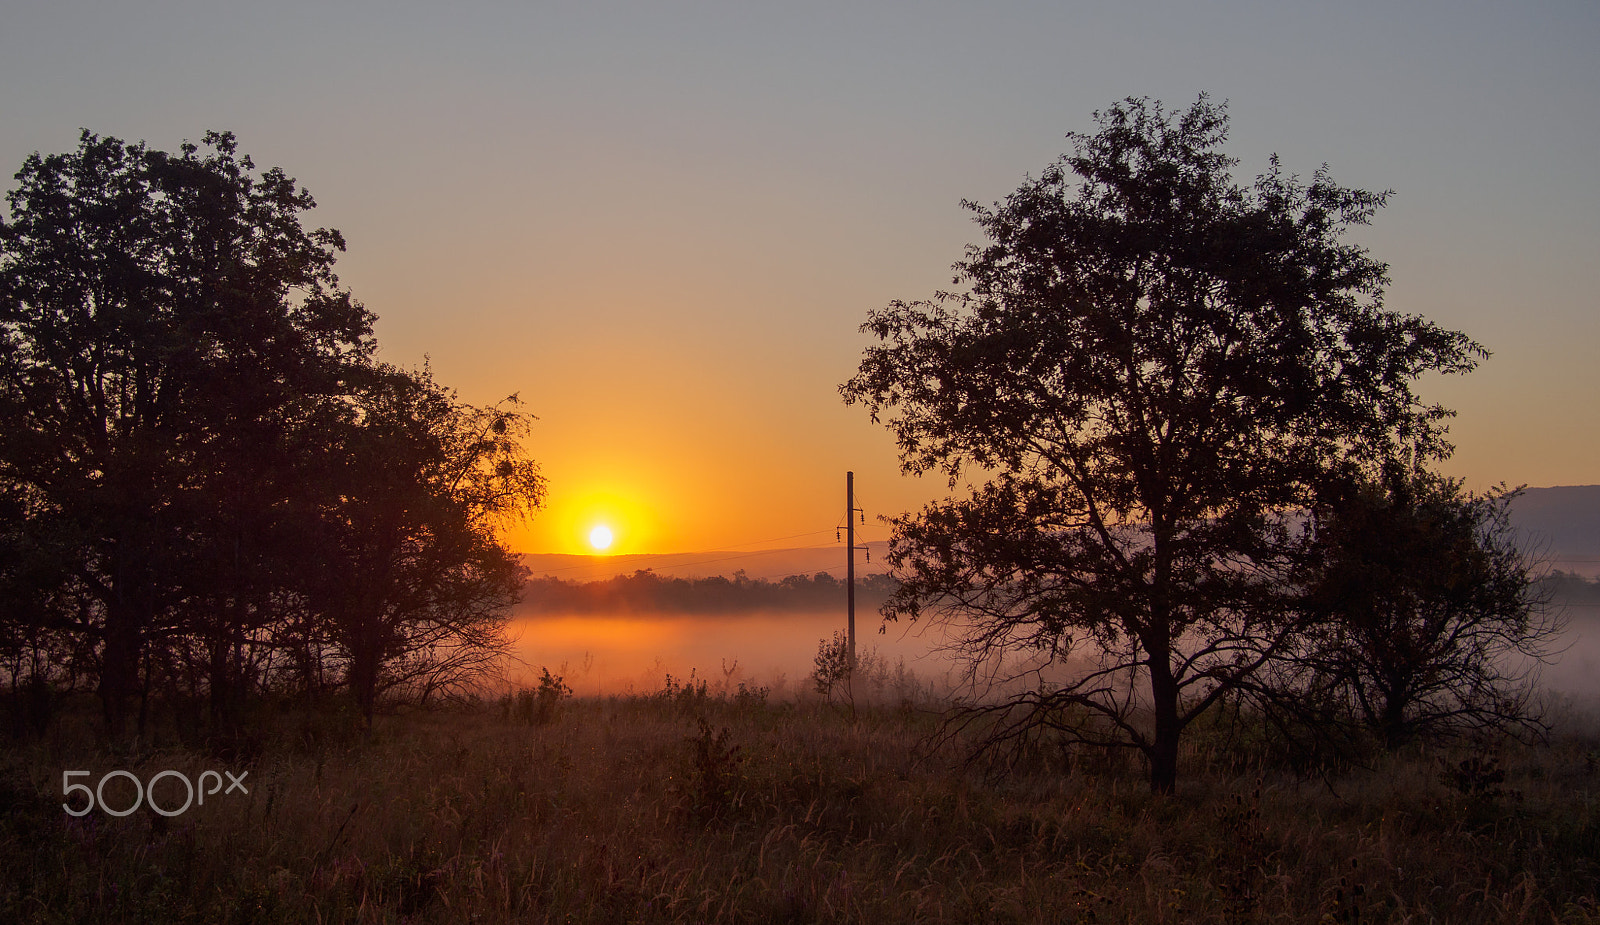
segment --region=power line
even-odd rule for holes
[[[752,580],[767,580],[777,578],[785,578],[797,575],[804,577],[807,573],[786,571],[782,572],[772,572],[748,577]],[[875,570],[867,571],[863,573],[873,576],[891,574],[886,566],[880,566]],[[814,570],[811,574],[818,572],[832,573],[840,567],[837,565]],[[862,544],[858,543],[858,548],[863,548]],[[811,548],[824,548],[822,547],[807,547]]]
[[[763,550],[736,555],[685,563],[673,564],[662,566],[670,568],[683,568],[768,555],[776,555],[798,550],[821,549],[835,545],[828,543],[774,550]]]

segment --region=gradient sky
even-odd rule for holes
[[[1423,396],[1455,408],[1456,457],[1444,467],[1478,489],[1503,481],[1537,486],[1600,483],[1600,3],[1472,3],[794,3],[20,2],[0,4],[0,165],[9,176],[29,153],[73,150],[80,127],[170,150],[210,129],[232,130],[260,166],[281,166],[319,199],[308,220],[346,233],[341,278],[376,314],[384,359],[411,366],[429,356],[437,378],[480,405],[517,392],[540,418],[531,449],[550,479],[550,508],[513,543],[527,551],[577,552],[597,517],[613,520],[617,553],[829,543],[842,514],[843,472],[854,468],[871,539],[885,535],[871,517],[908,509],[944,492],[943,481],[901,477],[891,438],[836,396],[868,340],[856,330],[869,310],[949,285],[949,266],[979,234],[959,200],[997,201],[1068,149],[1067,131],[1093,131],[1092,113],[1130,94],[1186,107],[1201,89],[1228,101],[1241,180],[1256,174],[1274,151],[1304,176],[1326,161],[1342,185],[1396,191],[1388,208],[1355,238],[1392,266],[1388,306],[1467,332],[1495,354],[1469,378],[1425,382]]]

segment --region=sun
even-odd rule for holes
[[[605,551],[612,545],[614,538],[613,531],[607,526],[603,524],[595,526],[590,532],[588,538],[591,547],[597,551]]]

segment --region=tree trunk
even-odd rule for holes
[[[1174,636],[1170,605],[1172,532],[1166,521],[1152,504],[1152,539],[1154,558],[1151,591],[1150,622],[1141,640],[1147,653],[1155,724],[1154,735],[1147,753],[1150,763],[1152,794],[1170,794],[1176,787],[1179,739],[1182,727],[1179,718],[1179,687],[1172,669],[1172,647]]]
[[[349,664],[347,681],[352,696],[366,724],[370,727],[375,710],[377,680],[383,664],[383,645],[381,631],[374,620],[356,628],[350,635]]]
[[[1408,742],[1411,736],[1411,730],[1405,716],[1406,709],[1409,699],[1406,686],[1398,685],[1383,688],[1382,693],[1384,698],[1381,712],[1378,718],[1378,727],[1387,749],[1392,751],[1400,748]]]
[[[233,708],[234,694],[228,642],[225,628],[213,626],[212,637],[208,640],[209,652],[208,677],[210,730],[214,734],[231,730],[235,716]]]
[[[1146,753],[1150,763],[1151,793],[1168,794],[1174,790],[1177,775],[1178,749],[1181,730],[1178,712],[1178,688],[1165,655],[1152,656],[1149,663],[1155,724],[1154,736]]]
[[[119,587],[107,607],[101,669],[98,690],[108,733],[113,740],[120,739],[126,728],[131,698],[139,691],[139,668],[143,645],[143,630],[140,608],[129,600]]]

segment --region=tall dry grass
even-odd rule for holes
[[[70,716],[42,741],[8,750],[0,770],[0,922],[1600,922],[1599,750],[1593,737],[1445,752],[1418,750],[1328,777],[1303,777],[1221,727],[1193,737],[1177,794],[1152,798],[1139,768],[1121,756],[1041,752],[1003,776],[967,762],[959,740],[928,750],[938,718],[916,710],[767,702],[759,690],[719,698],[678,682],[657,696],[560,702],[550,711],[503,706],[382,718],[369,735],[343,714],[276,716],[252,746],[223,754],[156,746],[118,754],[102,751]],[[161,770],[248,769],[249,797],[232,793],[169,820],[144,809],[125,818],[67,816],[61,807],[61,770],[127,769],[146,780]]]

